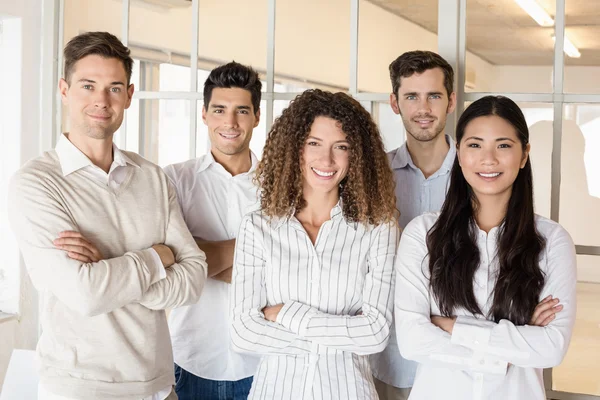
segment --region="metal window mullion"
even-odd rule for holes
[[[190,92],[194,92],[198,93],[198,74],[197,76],[198,66],[199,40],[199,0],[192,0],[192,34],[190,63]],[[190,113],[189,148],[189,158],[196,158],[197,124],[198,101],[194,99],[190,99]]]
[[[466,6],[467,0],[459,0],[459,14],[458,18],[459,22],[458,31],[458,57],[457,61],[458,69],[456,76],[457,76],[457,81],[456,98],[457,104],[454,112],[457,120],[464,110],[465,96],[466,66]],[[453,128],[452,132],[452,136],[455,137],[455,131]]]
[[[130,0],[122,0],[122,17],[121,40],[124,45],[128,47],[129,39],[129,27],[130,5]],[[127,121],[128,115],[126,111],[120,128],[120,136],[119,140],[118,147],[125,150],[127,143]]]
[[[275,34],[276,12],[276,0],[268,0],[268,19],[267,42],[266,79],[267,84],[266,97],[266,101],[267,105],[266,110],[266,119],[265,124],[267,136],[271,128],[273,122],[274,106],[274,80],[275,46]]]
[[[459,58],[459,35],[461,19],[460,13],[461,7],[461,0],[446,0],[438,2],[438,52],[453,68],[456,74],[464,74],[464,71],[459,70],[460,63]],[[445,133],[453,136],[457,118],[457,113],[448,115]],[[455,86],[454,91],[458,91]],[[458,83],[455,80],[455,85]]]
[[[358,52],[359,18],[359,0],[350,0],[350,44],[349,79],[349,91],[352,96],[355,96],[358,92]]]

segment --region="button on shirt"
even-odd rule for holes
[[[449,150],[439,170],[426,179],[420,169],[415,166],[408,150],[406,143],[397,149],[387,153],[392,168],[396,185],[395,190],[397,208],[400,212],[399,224],[402,229],[414,218],[426,212],[440,211],[445,199],[450,176],[450,172],[455,159],[456,153],[455,143],[450,136],[446,136],[446,140],[449,146]],[[395,327],[392,325],[392,333],[387,348],[382,352],[371,357],[371,363],[374,375],[377,379],[396,387],[403,388],[412,387],[417,366],[415,362],[404,359],[400,354],[396,340]]]
[[[170,314],[169,321],[175,363],[185,370],[205,379],[235,381],[252,376],[257,368],[259,357],[237,353],[231,349],[230,328],[230,284],[213,279],[207,279],[200,299],[197,304],[173,309]],[[186,224],[194,237],[209,241],[220,241],[233,239],[237,236],[242,218],[248,212],[258,208],[257,188],[252,181],[257,163],[255,155],[251,153],[252,165],[249,172],[233,176],[208,153],[202,157],[166,167],[165,172],[175,185]]]
[[[463,309],[454,310],[457,318],[451,335],[430,323],[430,315],[441,315],[429,286],[429,259],[427,255],[426,235],[437,219],[439,214],[428,213],[413,220],[402,234],[396,264],[395,320],[399,345],[403,356],[418,362],[419,366],[410,399],[502,400],[509,399],[519,400],[546,399],[543,381],[543,368],[550,368],[560,364],[568,348],[575,320],[576,306],[576,258],[573,242],[566,230],[556,223],[540,216],[535,216],[536,230],[546,239],[546,246],[539,258],[539,265],[545,276],[545,283],[540,296],[540,300],[549,295],[559,298],[564,307],[547,327],[517,326],[506,319],[496,323],[481,316],[475,317]],[[480,265],[474,276],[473,289],[478,304],[485,316],[490,311],[499,264],[496,254],[498,228],[494,228],[487,234],[477,228],[477,244],[480,254]]]
[[[392,315],[393,265],[399,233],[396,223],[371,226],[346,222],[339,204],[331,210],[331,218],[321,226],[314,245],[300,222],[295,217],[270,219],[258,211],[244,217],[236,245],[232,289],[233,321],[232,338],[234,347],[237,351],[263,355],[250,392],[249,399],[372,399],[377,397],[367,355],[382,351],[387,344]],[[266,320],[262,311],[266,305],[284,304],[274,323]]]
[[[62,170],[64,177],[78,170],[90,177],[88,178],[109,187],[116,191],[129,175],[129,168],[138,168],[140,167],[122,152],[113,143],[113,162],[110,167],[108,174],[96,165],[63,135],[61,135],[55,148]],[[41,385],[38,391],[38,400],[73,400],[66,397],[55,395],[49,392]],[[159,271],[159,275],[161,279],[166,278],[166,273],[158,254],[152,248],[152,253],[154,257],[154,263],[153,268]],[[171,392],[172,388],[169,386],[151,396],[146,397],[140,400],[164,400]]]

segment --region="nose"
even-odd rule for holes
[[[485,149],[485,147],[481,153],[482,157],[481,161],[483,165],[493,165],[497,164],[498,160],[497,159],[495,148],[491,148]]]
[[[334,164],[333,148],[326,148],[325,145],[322,149],[319,159],[323,164],[323,166],[330,166]]]
[[[109,93],[106,91],[102,90],[98,90],[93,94],[95,95],[94,99],[94,103],[95,107],[101,108],[105,108],[108,107],[109,99]]]
[[[224,118],[224,122],[225,126],[233,128],[237,128],[237,115],[235,111],[231,112],[225,112]]]
[[[428,96],[425,96],[420,98],[418,106],[419,106],[419,112],[422,113],[427,114],[431,113],[431,105]]]

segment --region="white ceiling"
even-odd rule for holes
[[[512,0],[467,0],[467,49],[491,63],[499,65],[553,65],[553,27],[545,28],[540,26]],[[580,59],[565,57],[566,65],[583,65],[600,66],[600,0],[566,0],[566,34],[581,53]],[[367,0],[391,12],[415,23],[436,34],[438,23],[438,0]],[[536,0],[551,16],[555,15],[555,0]]]

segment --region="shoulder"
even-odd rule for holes
[[[545,238],[546,242],[546,249],[551,250],[553,244],[557,244],[555,243],[560,242],[574,243],[570,235],[564,227],[558,223],[545,217],[535,214],[535,222],[536,228],[538,232],[541,236]]]
[[[409,222],[403,231],[403,235],[406,235],[408,233],[416,235],[425,236],[437,221],[441,212],[428,212],[416,217]]]
[[[57,182],[63,178],[61,167],[57,155],[52,149],[51,151],[45,152],[40,156],[26,162],[11,178],[11,188],[17,188],[22,186],[41,187],[46,186],[52,182]]]
[[[177,182],[182,181],[193,179],[198,171],[199,167],[203,160],[205,156],[201,156],[201,157],[188,160],[184,162],[169,165],[163,169],[165,172],[173,182]]]

